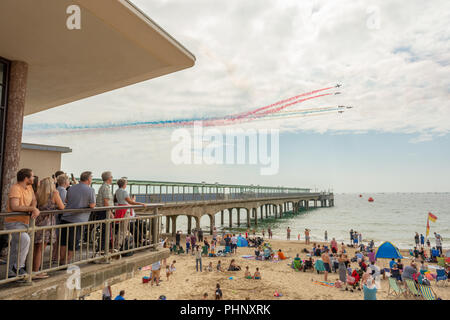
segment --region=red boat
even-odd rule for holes
[[[371,196],[368,200],[369,202],[373,202],[374,200]]]

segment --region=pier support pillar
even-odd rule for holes
[[[237,208],[237,225],[240,226],[240,208]]]
[[[176,234],[176,222],[177,216],[171,216],[172,222],[172,236],[175,236]]]
[[[224,210],[221,210],[221,224],[223,227],[224,223]]]
[[[170,216],[166,216],[166,233],[168,234],[170,231],[170,223],[171,219]]]
[[[246,214],[247,218],[247,226],[249,229],[251,225],[250,220],[250,211],[247,207],[246,209],[247,215]]]
[[[188,222],[187,233],[190,234],[191,234],[192,230],[192,216],[187,215],[189,216],[187,216]]]
[[[200,218],[196,216],[193,218],[195,218],[196,224],[196,229],[199,229],[200,227]]]
[[[254,219],[254,225],[257,226],[258,221],[257,208],[253,208],[255,218]]]
[[[268,217],[268,209],[269,207],[266,203],[265,208],[265,214],[267,220]]]
[[[261,205],[260,208],[261,222],[264,218],[264,209],[263,211],[264,205]]]
[[[229,227],[232,228],[232,214],[233,208],[229,208],[231,209],[228,209],[229,213]]]
[[[213,214],[208,216],[210,217],[210,235],[213,235],[213,230],[215,226],[215,215]]]

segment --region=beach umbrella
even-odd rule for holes
[[[380,247],[378,247],[376,254],[376,258],[385,258],[390,259],[394,258],[397,259],[401,259],[403,258],[399,251],[397,247],[395,247],[392,243],[387,241],[383,243]]]

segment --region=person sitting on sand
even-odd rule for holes
[[[241,267],[236,265],[235,260],[236,259],[232,259],[229,266],[228,271],[240,271],[241,269]]]
[[[216,269],[217,271],[222,272],[223,270],[222,269],[221,262],[219,259]]]
[[[205,271],[212,272],[213,271],[213,267],[212,262],[209,262],[208,266],[205,268]]]
[[[255,258],[256,260],[260,260],[261,247],[259,246],[255,251]]]
[[[302,261],[300,257],[299,258],[299,254],[296,254],[296,256],[293,260],[292,267],[293,268],[298,271],[300,271],[302,268]]]
[[[314,261],[315,260],[311,258],[313,257],[309,257],[309,259],[305,260],[305,262],[303,266],[303,270],[305,273],[307,269],[313,269]]]
[[[397,264],[396,262],[398,269],[402,272],[403,270],[403,262],[402,264],[401,259],[397,259]]]
[[[360,268],[363,270],[364,273],[367,269],[367,264],[365,262],[365,258],[363,257],[359,263]]]
[[[315,256],[320,257],[322,253],[320,245],[318,245],[315,252]]]
[[[216,285],[215,298],[215,300],[221,300],[223,296],[222,292],[220,288],[220,284],[218,282]]]
[[[208,293],[204,293],[202,299],[203,300],[208,300]]]
[[[259,271],[259,269],[257,266],[256,271],[254,274],[253,279],[257,280],[261,280],[262,279],[261,274]]]
[[[356,269],[354,270],[353,271],[351,275],[354,279],[355,277],[355,282],[354,282],[353,287],[354,291],[358,286],[358,290],[361,290],[359,284],[359,282],[361,278],[360,274],[358,273]]]
[[[394,263],[390,271],[391,275],[391,277],[396,279],[397,281],[401,281],[401,273],[396,263]]]
[[[356,251],[355,255],[357,259],[358,262],[362,260],[363,256],[363,255],[360,251]]]
[[[244,277],[247,279],[252,279],[252,278],[251,274],[249,270],[249,266],[246,266],[246,269]]]
[[[211,246],[210,252],[209,253],[209,257],[216,257],[215,249],[216,247],[216,241],[212,241]]]
[[[280,248],[278,252],[279,253],[277,253],[280,260],[284,260],[288,258],[284,255],[284,254]]]

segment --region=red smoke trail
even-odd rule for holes
[[[245,117],[247,116],[267,109],[287,102],[298,99],[298,98],[314,94],[323,91],[328,90],[333,88],[335,87],[326,87],[328,88],[324,88],[305,93],[286,99],[272,104],[267,106],[263,107],[250,111],[240,114],[238,114],[234,117],[238,118]]]
[[[327,94],[323,94],[302,99],[295,101],[277,108],[268,110],[254,115],[250,117],[243,118],[221,119],[205,121],[201,121],[203,126],[211,126],[230,125],[245,122],[249,122],[284,109],[290,106],[309,100],[315,99],[323,96],[332,95],[332,92]],[[291,98],[287,100],[292,100]],[[187,123],[188,125],[191,123]]]

